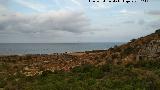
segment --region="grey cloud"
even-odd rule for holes
[[[129,20],[131,21],[125,21],[122,23],[127,24],[135,24],[135,21],[133,20]]]
[[[160,15],[160,10],[156,10],[158,11],[151,11],[147,12],[148,14],[153,15]]]
[[[7,8],[8,5],[10,0],[0,0],[0,10],[4,8]]]
[[[155,29],[159,29],[160,27],[160,20],[155,21],[151,22],[148,24],[151,28]]]
[[[123,24],[134,24],[143,25],[147,23],[144,19],[141,19],[137,20],[132,20],[124,21]]]
[[[140,19],[138,22],[139,25],[143,25],[147,23],[144,19]]]
[[[6,5],[9,1],[10,0],[0,0],[0,5]]]
[[[7,14],[11,11],[8,9],[8,5],[10,0],[0,0],[0,18],[1,20],[1,16],[5,16],[5,14]]]
[[[64,11],[57,11],[40,14],[28,15],[18,14],[12,15],[10,15],[0,16],[6,18],[0,21],[0,31],[8,31],[13,30],[17,32],[25,33],[29,33],[44,32],[50,30],[57,31],[65,31],[75,33],[79,33],[84,32],[87,28],[88,30],[89,24],[89,20],[85,15],[83,12],[78,12],[66,11],[62,10]]]

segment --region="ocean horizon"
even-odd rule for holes
[[[118,45],[124,44],[124,42],[96,42],[98,43],[94,42],[88,42],[83,43],[0,43],[0,55],[16,55],[33,54],[46,54],[61,53],[70,52],[68,53],[73,52],[79,52],[95,50],[105,50],[115,46],[115,45],[119,46]]]

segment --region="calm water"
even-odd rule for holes
[[[9,43],[2,43],[4,44],[0,44],[0,55],[14,55],[19,54],[17,55],[26,54],[47,54],[56,53],[73,52],[77,52],[89,50],[102,50],[107,49],[116,45],[119,45],[123,43],[17,43],[13,44]]]

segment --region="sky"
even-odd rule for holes
[[[160,0],[149,0],[149,2],[141,2],[141,0],[137,0],[137,2],[131,3],[126,3],[118,2],[120,3],[115,3],[101,2],[104,0],[100,0],[100,3],[89,2],[89,0],[0,0],[0,43],[69,43],[92,42],[127,42],[134,38],[137,38],[154,32],[155,30],[160,28]]]

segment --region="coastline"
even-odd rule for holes
[[[68,52],[66,53],[82,52],[89,51],[102,50],[106,50],[110,48],[110,47],[114,47],[116,45],[121,45],[125,43],[118,43],[114,42],[110,43],[106,42],[107,43],[76,43],[72,44],[72,43],[57,44],[53,43],[41,44],[36,43],[34,44],[30,43],[22,44],[0,44],[0,55],[8,55],[6,56],[13,55],[18,55],[23,56],[21,55],[36,54],[49,54],[60,53],[64,53]]]
[[[18,55],[0,56],[0,64],[11,64],[11,68],[10,66],[11,71],[7,73],[12,73],[12,74],[16,73],[16,69],[12,69],[12,68],[17,67],[21,73],[27,76],[33,76],[39,74],[40,74],[44,71],[48,70],[53,72],[57,70],[60,71],[58,70],[66,71],[70,71],[72,68],[86,64],[96,65],[96,64],[100,62],[95,60],[97,57],[96,55],[100,55],[102,54],[101,50],[96,51],[80,52],[67,53],[63,53],[45,54],[36,54],[20,55],[22,56]],[[104,50],[103,51],[104,53]]]
[[[156,33],[153,33],[144,37],[138,38],[139,39],[134,39],[129,42],[128,43],[117,46],[111,47],[109,49],[103,50],[96,50],[80,52],[71,52],[67,53],[67,52],[62,53],[44,54],[34,54],[16,55],[0,56],[0,63],[3,64],[9,64],[9,69],[11,69],[9,72],[9,73],[13,74],[17,72],[17,68],[22,74],[23,74],[27,76],[33,76],[39,74],[41,74],[41,72],[48,70],[53,72],[59,70],[65,71],[69,71],[78,66],[79,66],[87,64],[96,66],[100,66],[109,63],[114,65],[118,65],[120,64],[125,65],[129,63],[135,63],[141,60],[141,59],[145,59],[158,60],[159,58],[159,49],[160,51],[159,43],[160,45],[159,38],[159,33],[155,32]],[[14,68],[16,68],[16,69],[12,69]]]
[[[81,51],[77,52],[70,52],[56,53],[42,54],[0,54],[0,56],[27,56],[32,55],[32,56],[36,55],[34,56],[39,55],[60,55],[64,54],[75,55],[82,54],[91,53],[95,53],[107,51],[108,50],[93,50],[89,51],[83,51],[79,52]]]
[[[142,83],[141,86],[148,88],[144,83],[149,83],[147,85],[156,87],[156,88],[160,86],[159,82],[160,78],[160,72],[159,74],[160,64],[160,37],[159,33],[155,33],[138,39],[134,39],[127,43],[119,46],[115,46],[114,48],[110,48],[106,50],[96,50],[81,52],[64,53],[44,54],[31,54],[19,56],[20,55],[8,56],[0,56],[0,85],[4,84],[0,87],[5,88],[22,88],[20,89],[28,88],[25,90],[36,90],[38,85],[38,88],[43,88],[42,90],[47,89],[48,85],[52,88],[55,86],[60,86],[62,90],[67,87],[71,85],[75,86],[79,82],[83,82],[78,84],[81,88],[81,84],[87,84],[87,88],[91,85],[87,83],[96,82],[92,86],[99,85],[105,86],[104,83],[107,85],[116,85],[111,88],[118,88],[127,85],[134,85],[135,83]],[[116,84],[121,82],[124,84],[122,85]],[[136,86],[139,90],[139,84]],[[69,88],[74,88],[72,86]],[[109,82],[109,84],[105,82]],[[82,86],[85,88],[86,86]],[[89,88],[85,89],[88,90]],[[95,87],[92,88],[95,89]]]

